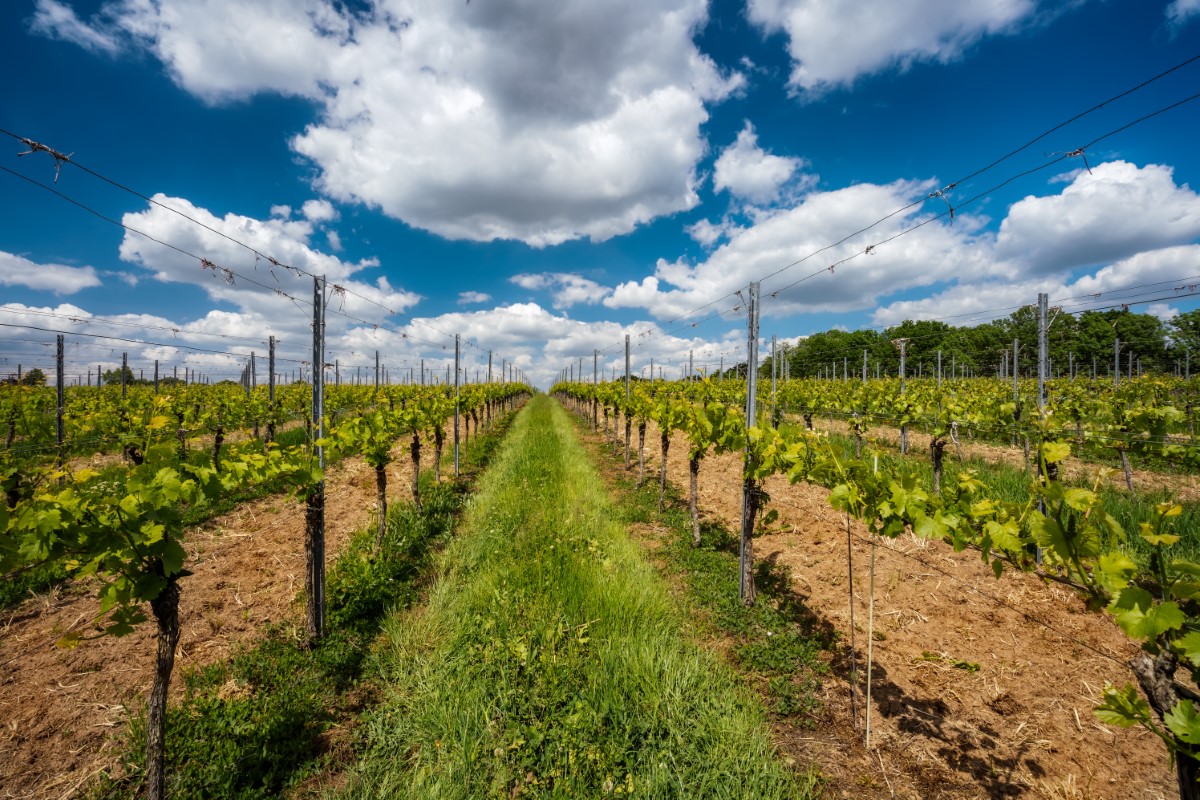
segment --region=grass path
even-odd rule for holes
[[[598,474],[580,445],[562,408],[540,395],[519,415],[468,511],[460,536],[444,551],[441,575],[425,608],[393,618],[377,657],[387,699],[366,723],[365,755],[342,794],[346,797],[411,797],[428,798],[597,797],[798,798],[809,794],[773,754],[763,709],[714,656],[684,642],[679,608],[619,522]]]

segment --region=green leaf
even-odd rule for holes
[[[1085,512],[1095,504],[1097,497],[1095,493],[1089,490],[1081,488],[1066,488],[1063,493],[1063,498],[1066,505],[1074,510],[1081,512]]]
[[[1150,719],[1150,705],[1141,696],[1132,684],[1128,684],[1120,688],[1106,686],[1102,693],[1102,703],[1094,709],[1094,713],[1102,722],[1127,728],[1134,726]]]
[[[1071,448],[1068,443],[1060,441],[1049,441],[1042,444],[1042,456],[1047,463],[1057,463],[1063,461],[1070,453]]]
[[[1163,716],[1163,721],[1170,730],[1182,741],[1188,744],[1200,744],[1200,716],[1191,700],[1182,699]]]
[[[1099,556],[1095,573],[1098,583],[1112,594],[1126,587],[1136,574],[1137,570],[1136,564],[1122,552],[1112,552]]]
[[[1003,523],[992,521],[985,522],[984,532],[990,539],[992,547],[1008,553],[1018,552],[1023,548],[1018,533],[1018,524],[1016,520],[1009,520]]]
[[[1155,604],[1149,592],[1143,589],[1127,586],[1120,591],[1109,606],[1109,610],[1114,616],[1120,627],[1132,638],[1152,642],[1161,634],[1169,630],[1181,628],[1185,621],[1184,615],[1177,604],[1172,601]]]
[[[1172,650],[1179,654],[1183,659],[1194,667],[1200,667],[1200,632],[1193,631],[1171,642]]]
[[[173,538],[166,540],[161,557],[164,572],[168,576],[176,575],[182,570],[182,566],[186,557],[186,553],[178,541]]]

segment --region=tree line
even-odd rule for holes
[[[998,376],[1005,372],[1011,376],[1013,340],[1019,341],[1017,372],[1023,376],[1034,376],[1037,362],[1037,319],[1034,307],[1024,307],[1004,318],[973,326],[956,327],[941,321],[905,321],[888,329],[831,330],[813,334],[787,346],[779,355],[790,377],[829,377],[847,370],[850,375],[860,375],[866,350],[868,375],[898,375],[901,353],[896,341],[905,338],[906,375],[935,375],[940,351],[943,375]],[[1150,314],[1132,312],[1126,308],[1068,314],[1052,308],[1048,339],[1052,376],[1085,375],[1109,376],[1113,373],[1115,341],[1120,339],[1120,368],[1125,375],[1132,364],[1134,373],[1183,373],[1190,365],[1191,353],[1200,354],[1200,309],[1180,314],[1165,322]],[[771,375],[771,358],[763,362],[763,375]]]

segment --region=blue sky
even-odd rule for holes
[[[567,364],[600,349],[609,367],[623,361],[623,335],[633,336],[635,371],[652,359],[676,371],[692,349],[699,363],[737,360],[744,321],[735,291],[763,278],[763,334],[793,337],[831,328],[894,324],[906,318],[968,323],[1002,316],[1045,291],[1074,310],[1124,301],[1164,317],[1198,306],[1188,287],[1200,274],[1200,99],[1137,122],[1200,91],[1200,59],[1056,131],[980,174],[972,175],[1050,128],[1200,54],[1200,0],[894,0],[890,2],[799,0],[472,0],[463,4],[436,0],[12,0],[0,47],[6,81],[0,128],[72,156],[56,179],[53,157],[0,136],[0,188],[6,209],[0,233],[0,372],[50,363],[50,329],[68,330],[68,375],[129,356],[136,369],[160,361],[227,378],[273,334],[280,340],[281,372],[306,359],[311,281],[269,261],[324,275],[337,287],[327,321],[327,355],[352,375],[379,352],[395,379],[420,363],[442,370],[460,333],[471,378],[492,351],[544,386]],[[98,218],[71,200],[160,242]]]

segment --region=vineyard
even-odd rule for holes
[[[56,438],[53,389],[5,386],[2,402],[9,435],[3,457],[5,533],[0,551],[8,612],[4,647],[13,670],[7,678],[5,707],[16,750],[4,766],[9,794],[61,791],[63,771],[80,786],[95,775],[77,775],[96,755],[95,733],[75,726],[111,726],[133,691],[149,686],[144,768],[151,794],[164,792],[164,740],[167,700],[176,654],[195,657],[195,648],[217,648],[205,660],[261,635],[263,624],[282,622],[298,588],[304,591],[305,625],[299,641],[310,649],[327,637],[327,616],[345,615],[338,605],[355,572],[344,568],[329,611],[325,581],[325,555],[343,550],[356,529],[371,527],[365,555],[375,564],[389,535],[389,497],[403,496],[419,511],[432,488],[422,478],[422,455],[440,483],[444,453],[458,475],[460,450],[504,417],[528,390],[521,384],[473,385],[458,393],[444,386],[328,387],[329,412],[313,425],[310,386],[298,384],[247,391],[235,384],[179,387],[172,391],[76,388],[66,392]],[[58,716],[28,701],[47,692],[72,695],[92,696],[90,711]],[[46,755],[62,749],[77,754],[73,760]],[[115,676],[103,665],[130,663]],[[403,452],[407,469],[389,469]],[[250,554],[238,546],[243,538],[255,545]],[[361,580],[385,580],[368,569]],[[389,488],[388,475],[408,479]],[[156,634],[144,632],[152,616]]]
[[[765,705],[774,743],[801,778],[754,772],[763,795],[799,796],[823,782],[873,796],[1170,796],[1192,778],[1199,738],[1191,669],[1200,669],[1195,640],[1197,463],[1192,411],[1200,382],[1159,376],[1113,384],[1085,379],[1049,381],[1039,410],[1036,381],[759,379],[748,418],[747,381],[732,378],[558,384],[551,393],[573,410],[614,490],[629,497],[628,528],[692,599],[733,643],[727,658]],[[362,658],[385,627],[422,676],[407,692],[426,692],[460,667],[426,664],[418,632],[385,625],[386,609],[421,601],[414,585],[456,513],[446,489],[465,491],[459,457],[493,448],[529,389],[522,384],[326,386],[324,416],[314,425],[311,385],[248,388],[226,385],[69,387],[59,408],[53,389],[18,385],[0,388],[6,434],[4,523],[6,714],[11,732],[2,780],[10,795],[48,797],[88,790],[115,797],[134,790],[248,796],[292,785],[314,767],[255,726],[224,729],[219,710],[257,700],[271,683],[254,652],[287,646],[317,675],[297,681],[318,705],[285,708],[310,719],[301,752],[330,749],[346,760],[444,732],[391,728],[392,713],[420,717],[424,701],[371,718],[373,701],[338,699],[376,693]],[[523,794],[540,786],[657,785],[653,767],[609,752],[607,726],[578,728],[569,705],[504,711],[510,744],[547,736],[522,773],[505,756],[465,796],[486,796],[488,780]],[[496,640],[544,648],[576,626],[605,643],[618,635],[588,602],[544,622],[483,622],[492,610],[446,610],[483,661],[471,685],[516,698],[549,690],[544,675],[518,691],[524,667],[490,662]],[[592,523],[562,522],[543,535],[531,520],[529,553],[562,546],[609,565],[618,544],[597,544]],[[262,751],[239,767],[204,766],[192,749],[217,736],[247,737]],[[365,797],[407,777],[381,773],[369,760],[341,780]],[[322,722],[366,713],[367,739],[330,740]],[[586,768],[553,756],[560,735],[594,755]],[[542,478],[504,478],[550,492],[556,469],[517,462]],[[582,678],[589,663],[569,638],[553,646]],[[583,502],[518,494],[526,512]],[[518,459],[540,439],[528,432],[514,444]],[[605,682],[597,675],[578,688],[587,695]],[[679,780],[709,781],[688,766]],[[578,525],[582,540],[561,538]],[[525,665],[530,654],[504,650]]]
[[[1175,673],[1196,669],[1194,620],[1196,448],[1191,415],[1197,385],[1190,381],[1157,378],[1132,381],[1118,388],[1085,380],[1049,382],[1049,401],[1040,410],[1030,398],[1035,386],[995,381],[784,381],[758,389],[756,425],[745,423],[745,382],[700,380],[671,383],[563,384],[556,389],[621,449],[641,480],[646,479],[646,449],[657,456],[660,499],[671,474],[688,495],[694,546],[702,546],[699,477],[716,458],[722,490],[706,493],[724,523],[741,529],[740,595],[747,606],[755,602],[756,537],[791,531],[803,538],[790,566],[813,582],[833,567],[849,579],[842,602],[855,597],[855,549],[871,566],[866,651],[848,653],[852,698],[870,706],[876,549],[904,540],[923,549],[938,541],[954,553],[967,552],[997,581],[1008,571],[1028,572],[1068,593],[1057,600],[1105,612],[1141,651],[1077,636],[1051,626],[1045,628],[1078,655],[1089,650],[1127,668],[1089,690],[1096,717],[1112,726],[1141,726],[1161,739],[1178,767],[1182,786],[1194,785],[1194,676],[1177,682]],[[957,466],[973,440],[1008,445],[1024,466],[1016,477],[980,479],[980,469]],[[936,624],[912,658],[978,670],[980,664],[947,654],[966,645],[945,637]],[[825,550],[823,570],[813,575],[810,548],[842,526],[842,565]],[[826,490],[833,513],[814,511],[785,488],[798,483]],[[1136,467],[1154,473],[1167,490],[1129,502]],[[994,597],[977,572],[949,576],[964,591]],[[911,607],[887,610],[927,623],[935,614],[917,598]],[[1059,474],[1074,449],[1084,481]],[[880,713],[890,716],[910,707],[885,694]],[[853,712],[869,739],[873,710]],[[809,583],[808,601],[829,604],[830,597]],[[989,614],[1026,610],[999,599]],[[1109,486],[1114,480],[1126,491],[1120,496]],[[1019,775],[1018,758],[1006,780]],[[856,628],[851,600],[848,628]],[[1037,613],[1023,627],[1039,625]]]

